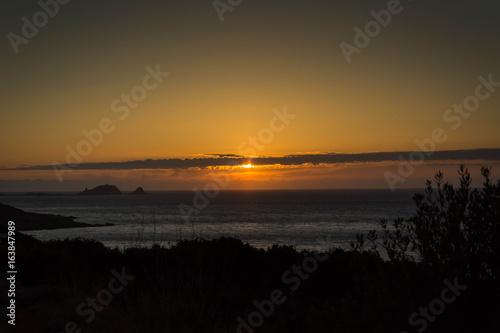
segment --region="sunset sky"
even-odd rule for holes
[[[5,1],[1,3],[3,40],[1,53],[2,109],[0,116],[0,191],[75,191],[109,182],[123,189],[187,189],[207,183],[213,174],[224,173],[232,176],[226,189],[281,188],[388,188],[387,172],[401,176],[399,155],[408,160],[412,151],[423,150],[414,141],[432,140],[435,129],[441,129],[434,145],[435,154],[425,154],[425,162],[396,187],[420,187],[440,169],[453,180],[458,165],[465,162],[477,179],[480,166],[492,166],[496,179],[500,173],[500,33],[499,1],[402,1],[388,23],[347,61],[340,46],[342,42],[355,46],[355,26],[364,31],[367,23],[374,20],[372,12],[388,11],[388,1],[308,1],[246,0],[221,14],[211,1],[95,1],[71,1],[62,5],[30,39],[23,35],[24,16],[31,23],[39,10],[43,10],[37,1]],[[472,111],[453,112],[454,105],[476,102]],[[72,171],[56,173],[53,166],[70,162]],[[51,11],[55,0],[42,0]],[[94,144],[87,138],[83,132],[93,133]]]

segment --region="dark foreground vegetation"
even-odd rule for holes
[[[173,247],[132,248],[122,251],[107,248],[100,243],[81,239],[42,242],[27,236],[17,235],[17,282],[16,291],[17,313],[15,331],[3,322],[0,328],[15,332],[142,332],[422,332],[500,332],[500,287],[498,272],[500,209],[499,185],[489,182],[489,170],[484,169],[485,185],[482,190],[470,190],[467,170],[461,170],[462,184],[458,190],[440,182],[442,177],[437,175],[438,187],[433,190],[430,183],[426,196],[416,196],[418,212],[412,219],[395,221],[393,228],[384,221],[385,229],[380,237],[374,231],[366,237],[360,235],[352,251],[332,250],[327,253],[297,252],[293,247],[275,246],[267,250],[256,249],[236,239],[224,238],[209,241],[201,240],[181,241]],[[382,260],[376,250],[377,246],[388,253],[389,261]],[[2,278],[2,290],[6,290],[6,282]]]

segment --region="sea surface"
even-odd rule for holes
[[[259,248],[267,248],[274,244],[294,246],[298,249],[325,250],[332,246],[348,249],[350,241],[355,240],[355,234],[379,228],[379,220],[384,219],[391,221],[395,218],[413,216],[416,210],[412,197],[418,190],[401,189],[394,192],[385,189],[375,190],[275,190],[221,191],[216,197],[209,199],[207,207],[201,210],[192,223],[186,222],[179,210],[180,203],[193,207],[194,191],[164,191],[152,192],[144,196],[123,195],[119,196],[79,196],[72,192],[57,196],[36,196],[10,195],[0,196],[0,202],[31,212],[57,214],[77,217],[76,221],[94,224],[114,223],[114,226],[31,231],[25,232],[42,240],[82,237],[99,241],[110,247],[152,246],[153,242],[168,246],[181,239],[203,238],[211,239],[223,236],[232,236]]]

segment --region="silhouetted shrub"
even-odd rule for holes
[[[495,185],[491,180],[491,169],[482,167],[481,171],[484,181],[482,189],[471,189],[471,176],[467,169],[462,165],[459,170],[460,187],[454,188],[449,182],[443,183],[443,174],[439,171],[435,176],[435,189],[431,181],[427,181],[425,194],[416,194],[414,198],[417,208],[416,215],[408,219],[398,218],[390,227],[385,219],[381,221],[383,232],[383,248],[392,262],[411,261],[418,259],[425,264],[440,270],[446,274],[465,276],[472,280],[480,280],[495,279],[499,277],[498,257],[500,253],[500,181]],[[364,251],[365,247],[364,235],[357,235],[357,243],[352,243],[353,250]],[[377,231],[370,231],[368,238],[372,246],[368,251],[377,251]]]

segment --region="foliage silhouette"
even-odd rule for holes
[[[496,280],[499,276],[498,258],[500,251],[500,181],[496,184],[491,181],[491,169],[483,167],[480,172],[484,178],[482,189],[471,189],[471,178],[468,169],[462,165],[458,170],[460,185],[457,189],[449,182],[443,183],[443,173],[439,172],[435,175],[435,189],[430,179],[426,183],[426,189],[424,194],[417,194],[413,197],[417,207],[416,215],[407,219],[399,218],[394,220],[391,227],[385,219],[380,222],[382,229],[382,246],[391,262],[419,261],[442,272],[447,275],[464,276],[471,280]],[[367,237],[371,245],[371,249],[366,249],[365,239],[363,235],[357,234],[357,243],[351,242],[351,247],[357,251],[366,251],[376,253],[379,245],[377,231],[371,230]]]

